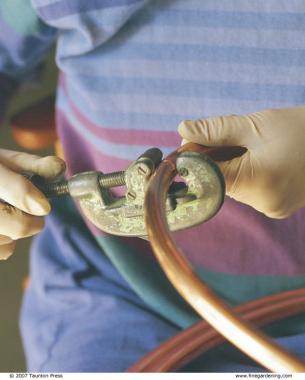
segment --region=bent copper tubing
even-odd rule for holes
[[[290,353],[278,345],[248,322],[242,319],[232,310],[200,279],[196,275],[180,249],[176,245],[171,235],[166,221],[165,206],[166,195],[169,187],[177,173],[176,166],[176,159],[180,152],[188,150],[203,152],[209,156],[209,150],[196,144],[186,144],[163,160],[150,180],[145,197],[145,221],[148,235],[151,245],[160,264],[169,280],[181,295],[197,312],[204,319],[229,341],[246,354],[264,367],[275,372],[305,372],[305,362]],[[215,151],[217,157],[217,148],[211,148],[215,158]]]
[[[182,331],[166,341],[150,352],[128,369],[128,372],[165,372],[176,371],[200,356],[202,354],[222,343],[226,340],[205,321],[201,320],[190,327]],[[234,312],[239,313],[241,317],[252,322],[260,326],[305,312],[305,288],[288,291],[254,300],[234,308]]]

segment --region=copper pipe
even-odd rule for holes
[[[305,372],[305,363],[278,345],[248,322],[243,320],[224,303],[193,271],[191,266],[185,258],[182,251],[177,246],[172,238],[166,222],[165,205],[165,200],[168,189],[177,172],[175,162],[181,150],[192,150],[201,151],[201,146],[194,144],[189,144],[174,152],[161,163],[152,177],[146,192],[145,203],[145,219],[149,240],[156,256],[167,277],[181,295],[198,313],[204,319],[229,341],[246,354],[266,368],[275,372]]]
[[[155,349],[147,354],[127,370],[129,372],[166,372],[178,370],[204,353],[220,344],[225,342],[225,339],[205,321],[201,320],[190,327],[184,330],[167,340]],[[239,313],[241,317],[261,326],[285,318],[290,317],[305,311],[305,288],[295,290],[287,291],[277,294],[252,301],[234,308],[234,312]]]

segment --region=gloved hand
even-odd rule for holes
[[[296,107],[298,108],[273,109],[242,116],[233,115],[209,118],[205,120],[183,121],[177,129],[184,140],[210,146],[243,146],[249,150],[242,156],[219,164],[226,181],[228,195],[238,201],[248,204],[269,217],[282,219],[289,216],[298,209],[305,206],[305,107]]]
[[[38,156],[29,154],[2,149],[0,149],[0,198],[9,204],[0,201],[0,259],[6,259],[13,253],[17,239],[34,235],[43,228],[44,222],[42,217],[50,212],[50,204],[43,194],[28,180],[19,173],[26,171],[32,172],[40,175],[46,178],[52,178],[62,173],[65,169],[65,162],[56,157],[50,156],[42,158]]]

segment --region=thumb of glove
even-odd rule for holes
[[[188,120],[182,121],[178,127],[178,131],[182,138],[189,141],[208,146],[248,146],[252,139],[257,133],[257,129],[253,122],[253,120],[247,116],[228,115],[230,116],[211,117],[213,118],[194,120],[195,121]]]

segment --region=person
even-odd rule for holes
[[[305,6],[299,0],[241,1],[124,0],[104,1],[37,0],[13,2],[2,0],[0,30],[1,109],[3,116],[10,97],[24,78],[32,78],[45,54],[55,42],[57,47],[56,61],[60,71],[57,95],[57,129],[64,151],[67,176],[86,170],[114,171],[122,170],[148,147],[159,146],[165,154],[177,148],[182,139],[206,145],[239,145],[248,148],[243,156],[220,165],[227,183],[228,196],[220,212],[208,223],[175,234],[175,238],[196,269],[196,273],[232,306],[269,294],[304,286],[305,282],[304,230],[305,220],[305,154],[305,107],[304,40]],[[44,158],[2,149],[0,153],[0,197],[14,207],[3,204],[0,213],[1,254],[4,259],[12,253],[17,239],[37,233],[43,226],[43,217],[52,209],[45,221],[45,227],[34,240],[31,256],[30,283],[24,298],[21,316],[21,329],[29,371],[82,372],[123,372],[145,354],[169,337],[197,321],[198,317],[169,284],[155,260],[147,242],[136,239],[110,236],[96,229],[68,199],[48,202],[19,172],[29,169],[51,179],[64,171],[64,163],[55,157]],[[184,371],[247,372],[262,371],[260,367],[228,346],[221,345],[187,366]],[[304,358],[305,315],[268,326],[267,331],[281,344]]]

